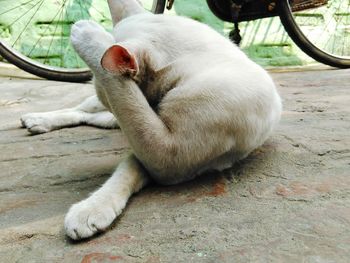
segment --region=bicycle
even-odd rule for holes
[[[81,82],[90,80],[92,76],[90,71],[82,60],[77,55],[71,45],[69,39],[71,26],[78,20],[87,19],[91,19],[95,20],[101,24],[107,29],[112,29],[112,23],[108,7],[107,1],[83,0],[23,0],[19,1],[7,0],[0,0],[0,55],[9,62],[26,71],[40,77],[52,80],[74,82]],[[157,1],[143,0],[141,1],[146,9],[154,13],[162,13],[165,8],[165,1]],[[38,37],[30,37],[34,35]]]
[[[54,1],[36,0],[21,0],[19,5],[18,1],[2,0],[2,8],[7,7],[0,12],[0,54],[8,61],[22,69],[35,75],[52,80],[79,82],[90,80],[92,75],[86,66],[75,53],[69,42],[70,27],[76,20],[93,18],[107,28],[111,28],[107,1],[89,0],[58,0]],[[222,20],[235,23],[235,30],[230,33],[231,39],[238,43],[240,39],[238,26],[240,22],[254,20],[266,17],[279,16],[284,27],[292,39],[305,53],[322,63],[336,67],[343,68],[350,68],[350,44],[348,40],[350,36],[350,2],[338,0],[207,0],[207,4],[212,12]],[[145,8],[154,13],[163,13],[166,7],[169,11],[173,6],[175,0],[141,0]],[[323,25],[318,27],[316,34],[310,24],[315,19]],[[56,8],[56,12],[39,12],[44,9],[45,3],[51,11]],[[326,34],[320,34],[323,28]],[[30,36],[38,36],[33,40]],[[15,19],[11,18],[16,13]]]
[[[288,34],[301,50],[317,61],[330,66],[341,68],[350,68],[350,40],[350,23],[350,1],[337,0],[268,0],[231,0],[231,2],[224,0],[207,0],[208,5],[214,14],[223,20],[235,23],[235,28],[230,34],[230,38],[239,45],[240,40],[238,24],[239,22],[259,19],[267,17],[278,16]],[[314,25],[323,21],[325,25],[324,31],[323,29]],[[342,44],[338,43],[343,40]]]

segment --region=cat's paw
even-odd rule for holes
[[[98,37],[98,34],[97,36],[95,35],[99,33],[97,32],[104,32],[104,28],[95,22],[90,20],[80,20],[73,25],[71,29],[71,41],[74,47],[80,47],[80,45],[85,44],[87,40],[90,41],[96,37]]]
[[[22,127],[27,128],[30,133],[35,134],[39,134],[48,132],[52,130],[53,130],[53,126],[51,122],[50,116],[46,113],[30,113],[24,115],[20,118],[22,126]]]
[[[88,199],[73,205],[68,212],[65,218],[65,229],[68,236],[73,239],[77,240],[90,237],[96,233],[106,230],[114,220],[118,214],[114,211],[113,207],[106,204],[93,202],[93,201]]]
[[[91,59],[96,59],[96,56],[100,56],[99,59],[107,48],[114,43],[113,37],[108,33],[107,33],[103,27],[95,22],[90,20],[82,20],[77,22],[72,26],[71,31],[70,39],[73,46],[77,53],[89,64]]]

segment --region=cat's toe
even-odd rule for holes
[[[23,128],[27,128],[29,124],[28,122],[31,118],[31,114],[24,114],[26,115],[22,115],[20,118],[21,124]]]
[[[65,229],[68,236],[73,239],[76,240],[82,239],[90,237],[96,233],[106,230],[114,220],[116,218],[116,214],[112,207],[103,205],[103,204],[98,205],[87,201],[83,201],[74,205],[73,205],[67,214],[65,220]]]
[[[101,31],[103,32],[105,30],[100,25],[93,21],[89,20],[80,20],[73,25],[71,29],[71,33],[70,38],[72,43],[75,48],[79,48],[80,46],[84,44],[85,41],[91,41],[98,32]]]
[[[82,37],[81,29],[77,26],[75,25],[77,24],[74,24],[71,29],[70,40],[72,44],[75,48],[77,48],[79,47],[79,43],[84,39],[82,39],[83,35]]]
[[[21,126],[22,128],[26,128],[26,124],[24,119],[23,118],[23,117],[20,118]]]
[[[39,134],[46,133],[50,131],[50,129],[44,126],[36,125],[33,126],[29,128],[28,129],[29,132],[34,135]]]
[[[70,40],[75,48],[78,48],[79,46],[86,37],[86,32],[84,32],[84,28],[86,28],[86,26],[84,26],[87,22],[86,20],[83,20],[76,22],[71,28]]]
[[[94,28],[103,29],[103,27],[96,22],[92,20],[80,20],[76,22],[75,22],[73,26],[72,27],[72,31],[74,31],[76,29],[81,28],[79,29],[85,28],[90,29]]]
[[[42,115],[41,117],[39,113],[33,113],[31,114],[27,114],[22,116],[20,119],[22,127],[27,128],[30,133],[35,134],[39,134],[48,132],[52,130],[52,128],[48,120],[46,120]]]

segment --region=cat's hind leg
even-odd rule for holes
[[[26,114],[21,117],[21,122],[23,127],[27,128],[30,133],[35,134],[45,133],[57,129],[85,124],[99,127],[104,128],[115,128],[119,127],[118,123],[116,119],[102,104],[95,95],[88,98],[82,103],[77,106],[72,108],[48,112],[36,113],[30,113]]]
[[[130,196],[134,193],[138,191],[148,183],[148,176],[139,161],[132,155],[130,155],[118,165],[117,169],[101,188],[86,199],[73,205],[69,210],[65,218],[65,229],[68,236],[73,239],[76,240],[90,237],[96,233],[106,230],[110,225],[123,210]]]
[[[108,3],[113,23],[113,25],[115,25],[120,21],[125,18],[130,16],[146,12],[146,11],[138,0],[108,0]]]

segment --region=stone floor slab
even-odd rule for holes
[[[272,73],[285,103],[281,124],[268,141],[245,160],[225,172],[206,175],[191,182],[171,187],[149,186],[131,199],[123,214],[116,221],[110,231],[84,242],[72,242],[65,237],[63,230],[63,218],[70,205],[84,198],[106,180],[128,149],[128,144],[120,130],[103,130],[91,127],[79,127],[60,130],[31,137],[26,130],[20,128],[19,116],[27,112],[52,110],[72,106],[93,93],[93,85],[0,77],[0,262],[226,262],[349,262],[350,252],[350,70],[327,70],[320,71]]]

